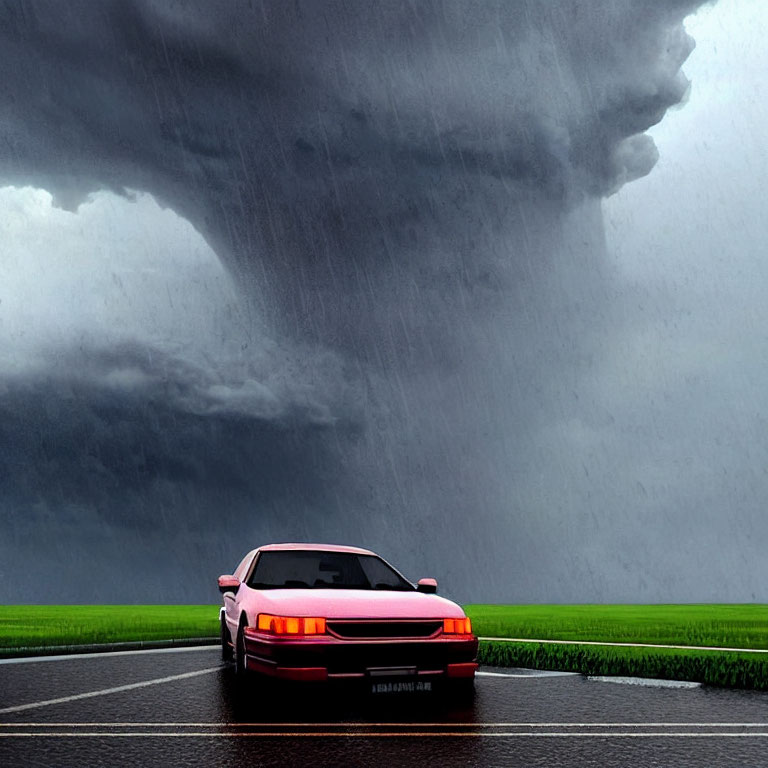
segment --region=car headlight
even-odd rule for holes
[[[471,622],[470,618],[467,617],[463,618],[450,618],[444,619],[443,626],[443,634],[469,635],[472,633]]]
[[[258,631],[278,635],[317,635],[326,633],[326,619],[319,617],[288,617],[262,613],[258,615],[256,627]]]

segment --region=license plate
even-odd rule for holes
[[[394,680],[388,681],[375,682],[371,684],[371,693],[376,694],[407,693],[424,692],[428,692],[432,691],[432,681],[406,680]]]

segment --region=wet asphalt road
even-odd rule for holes
[[[230,669],[220,665],[215,647],[177,652],[152,652],[0,664],[0,766],[250,766],[441,766],[634,766],[768,767],[768,694],[700,688],[662,688],[594,681],[578,676],[528,675],[519,670],[487,670],[521,675],[513,677],[480,676],[474,696],[457,702],[441,694],[371,694],[358,688],[295,687],[288,690],[237,686]]]

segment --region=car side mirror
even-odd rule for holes
[[[424,593],[433,594],[437,592],[437,581],[433,578],[423,578],[418,581],[417,587],[417,591]]]
[[[221,575],[218,579],[218,587],[220,592],[224,593],[228,592],[237,593],[240,585],[239,579],[233,575]]]

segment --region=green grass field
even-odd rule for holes
[[[745,648],[768,649],[768,606],[764,605],[704,605],[467,605],[466,612],[472,618],[474,631],[478,636],[722,646]],[[149,606],[0,606],[0,647],[62,645],[215,636],[218,631],[218,607],[205,605]]]
[[[480,636],[518,638],[650,643],[768,649],[768,605],[748,604],[685,604],[678,605],[469,605],[464,608],[472,619],[474,632]]]
[[[23,646],[30,647],[58,645],[97,644],[104,643],[177,639],[195,637],[218,636],[218,606],[202,605],[150,606],[126,605],[109,605],[93,606],[65,605],[45,606],[0,606],[0,649],[11,649]]]
[[[628,642],[768,649],[768,605],[527,605],[521,606],[471,605],[465,607],[478,636],[616,642]],[[211,637],[218,636],[218,607],[202,605],[186,606],[0,606],[0,652],[11,653],[23,647],[53,646]],[[752,654],[588,646],[570,646],[489,641],[481,644],[480,661],[484,664],[573,671],[596,675],[623,675],[699,681],[711,685],[768,690],[768,654]]]
[[[504,637],[550,640],[591,641],[768,649],[768,605],[701,604],[697,605],[525,605],[521,606],[479,605],[465,606],[477,636]],[[481,643],[479,659],[484,664],[579,672],[590,675],[618,675],[695,681],[714,686],[768,690],[768,655],[683,650],[492,642]]]
[[[480,644],[479,662],[492,666],[511,667],[578,672],[582,674],[602,676],[623,676],[700,682],[711,686],[742,688],[768,691],[768,654],[726,653],[714,651],[697,651],[616,647],[550,645],[488,641]]]

